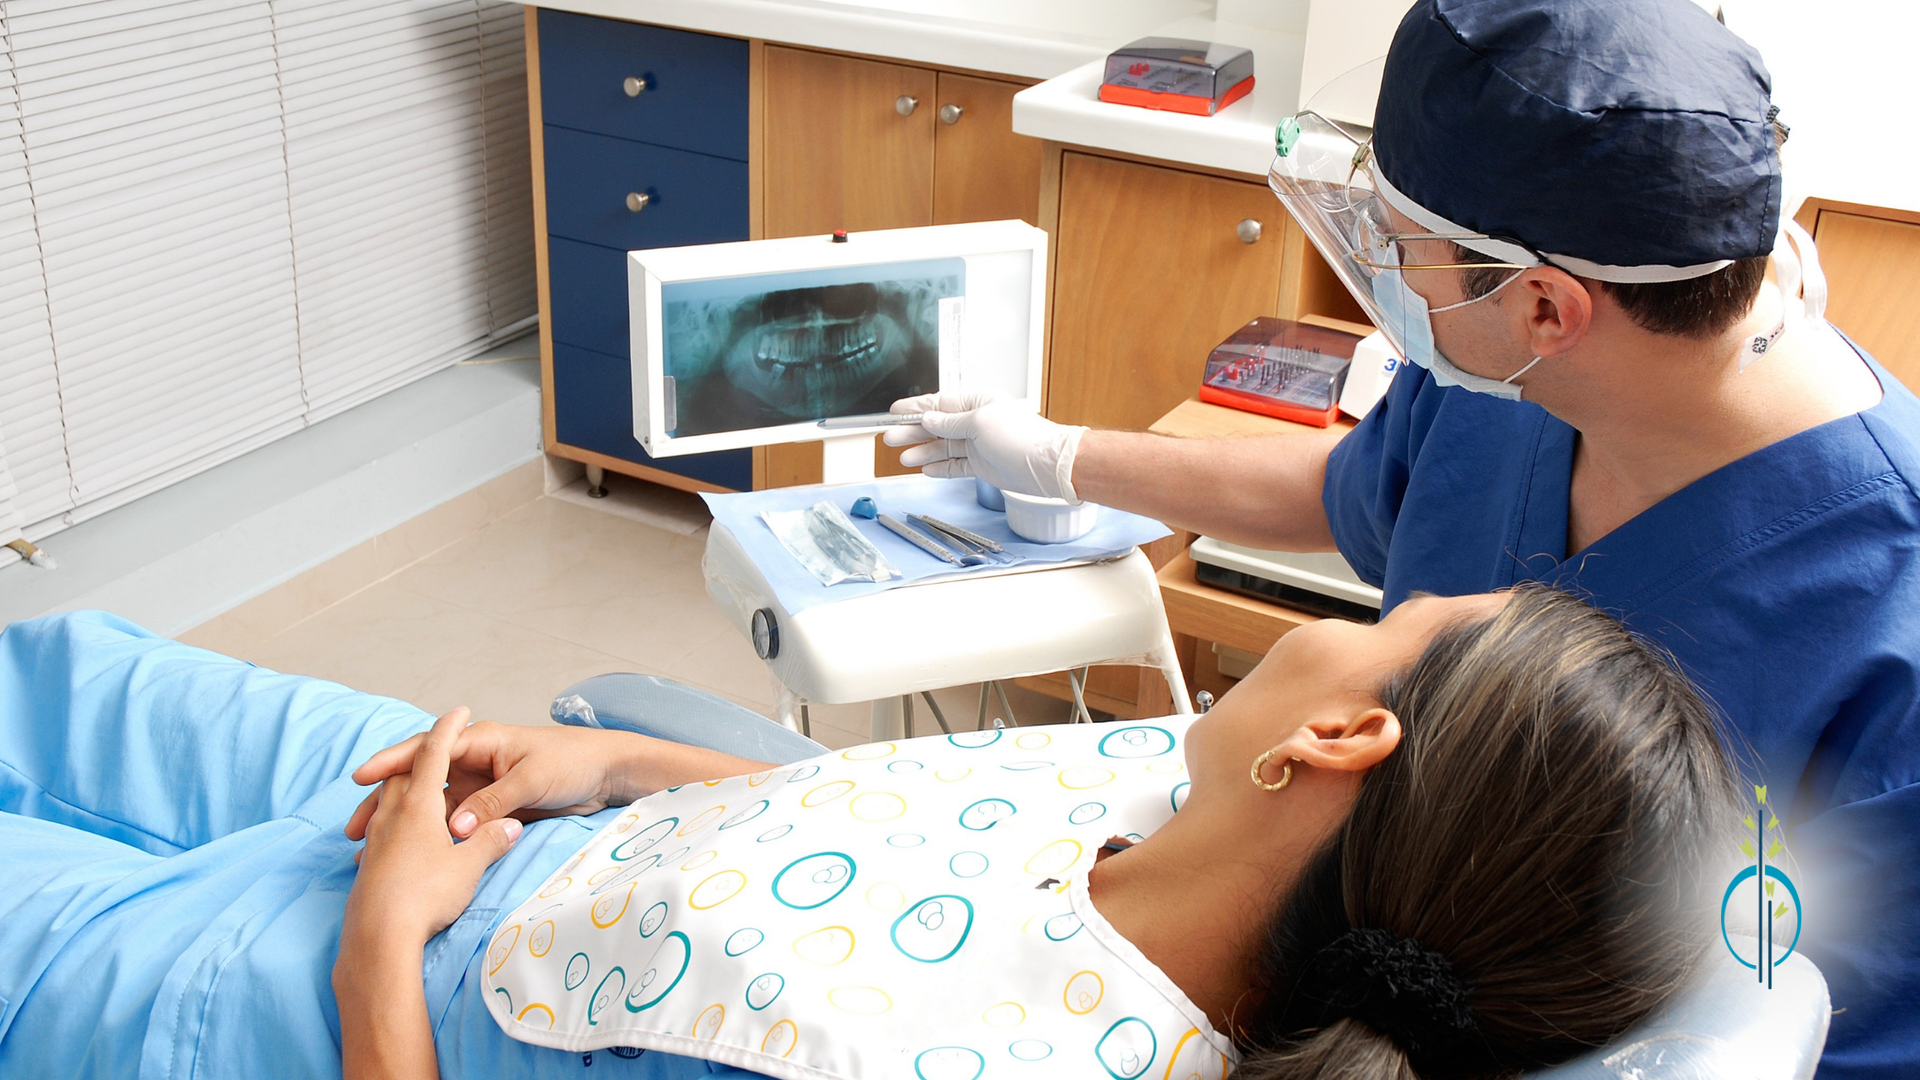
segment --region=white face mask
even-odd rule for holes
[[[1523,388],[1513,381],[1540,361],[1539,356],[1503,380],[1475,375],[1457,367],[1436,348],[1430,316],[1434,311],[1448,311],[1485,300],[1504,288],[1519,276],[1517,271],[1499,286],[1480,296],[1436,309],[1429,309],[1426,300],[1407,283],[1401,269],[1383,269],[1373,280],[1373,297],[1385,320],[1382,331],[1399,346],[1405,359],[1432,373],[1439,386],[1460,386],[1470,391],[1508,400],[1521,400]],[[1381,254],[1387,259],[1397,259],[1397,246],[1389,244]]]
[[[1502,381],[1462,371],[1441,353],[1435,345],[1430,315],[1482,301],[1518,278],[1518,272],[1484,295],[1431,310],[1422,296],[1410,287],[1399,268],[1382,270],[1373,282],[1373,297],[1385,320],[1383,332],[1399,346],[1405,359],[1433,373],[1437,385],[1455,386],[1507,400],[1521,400],[1523,388],[1513,382],[1540,361],[1538,356]],[[1826,297],[1826,284],[1812,240],[1797,223],[1787,219],[1783,220],[1773,254],[1776,277],[1785,304],[1781,320],[1770,333],[1754,336],[1743,351],[1738,367],[1743,371],[1779,340],[1789,323],[1804,320],[1817,323],[1823,319]],[[1381,256],[1386,259],[1397,258],[1397,249],[1389,245]]]

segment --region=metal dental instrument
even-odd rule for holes
[[[881,514],[877,519],[881,525],[912,543],[928,554],[956,566],[972,565],[985,561],[979,556],[970,554],[966,557],[976,561],[971,564],[946,547],[916,531],[889,515]]]
[[[882,413],[865,414],[828,418],[817,421],[819,428],[830,430],[882,426],[900,426],[920,423],[923,414],[917,413],[902,414]]]
[[[995,541],[971,531],[925,515],[908,515],[914,520],[982,550],[997,553],[1004,553],[1005,549]]]
[[[923,516],[909,513],[906,517],[908,521],[921,527],[936,541],[947,545],[962,553],[984,553],[986,549],[963,538],[941,529]]]

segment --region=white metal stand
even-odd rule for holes
[[[1095,664],[1134,663],[1155,667],[1166,678],[1176,713],[1192,713],[1152,565],[1140,550],[1106,562],[948,580],[902,587],[788,613],[731,531],[717,524],[710,531],[703,565],[710,593],[739,631],[750,637],[753,612],[766,608],[778,625],[778,653],[766,661],[778,686],[778,720],[798,731],[798,704],[872,702],[871,736],[879,741],[904,734],[904,696],[951,686],[1069,670],[1076,689],[1084,684],[1079,670]],[[857,443],[871,477],[872,434],[829,439],[825,457],[851,471]],[[1084,703],[1076,703],[1076,718],[1086,718]],[[828,474],[847,483],[845,472]]]

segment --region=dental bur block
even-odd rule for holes
[[[1244,47],[1181,39],[1155,37],[1140,39],[1115,51],[1107,59],[1098,97],[1104,102],[1210,117],[1250,92],[1254,86],[1252,51]]]

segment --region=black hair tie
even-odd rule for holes
[[[1295,987],[1298,994],[1327,1006],[1327,1017],[1352,1016],[1390,1037],[1415,1063],[1416,1068],[1445,1068],[1475,1057],[1477,1027],[1468,1000],[1468,989],[1445,956],[1414,941],[1380,929],[1350,929],[1317,952]]]

